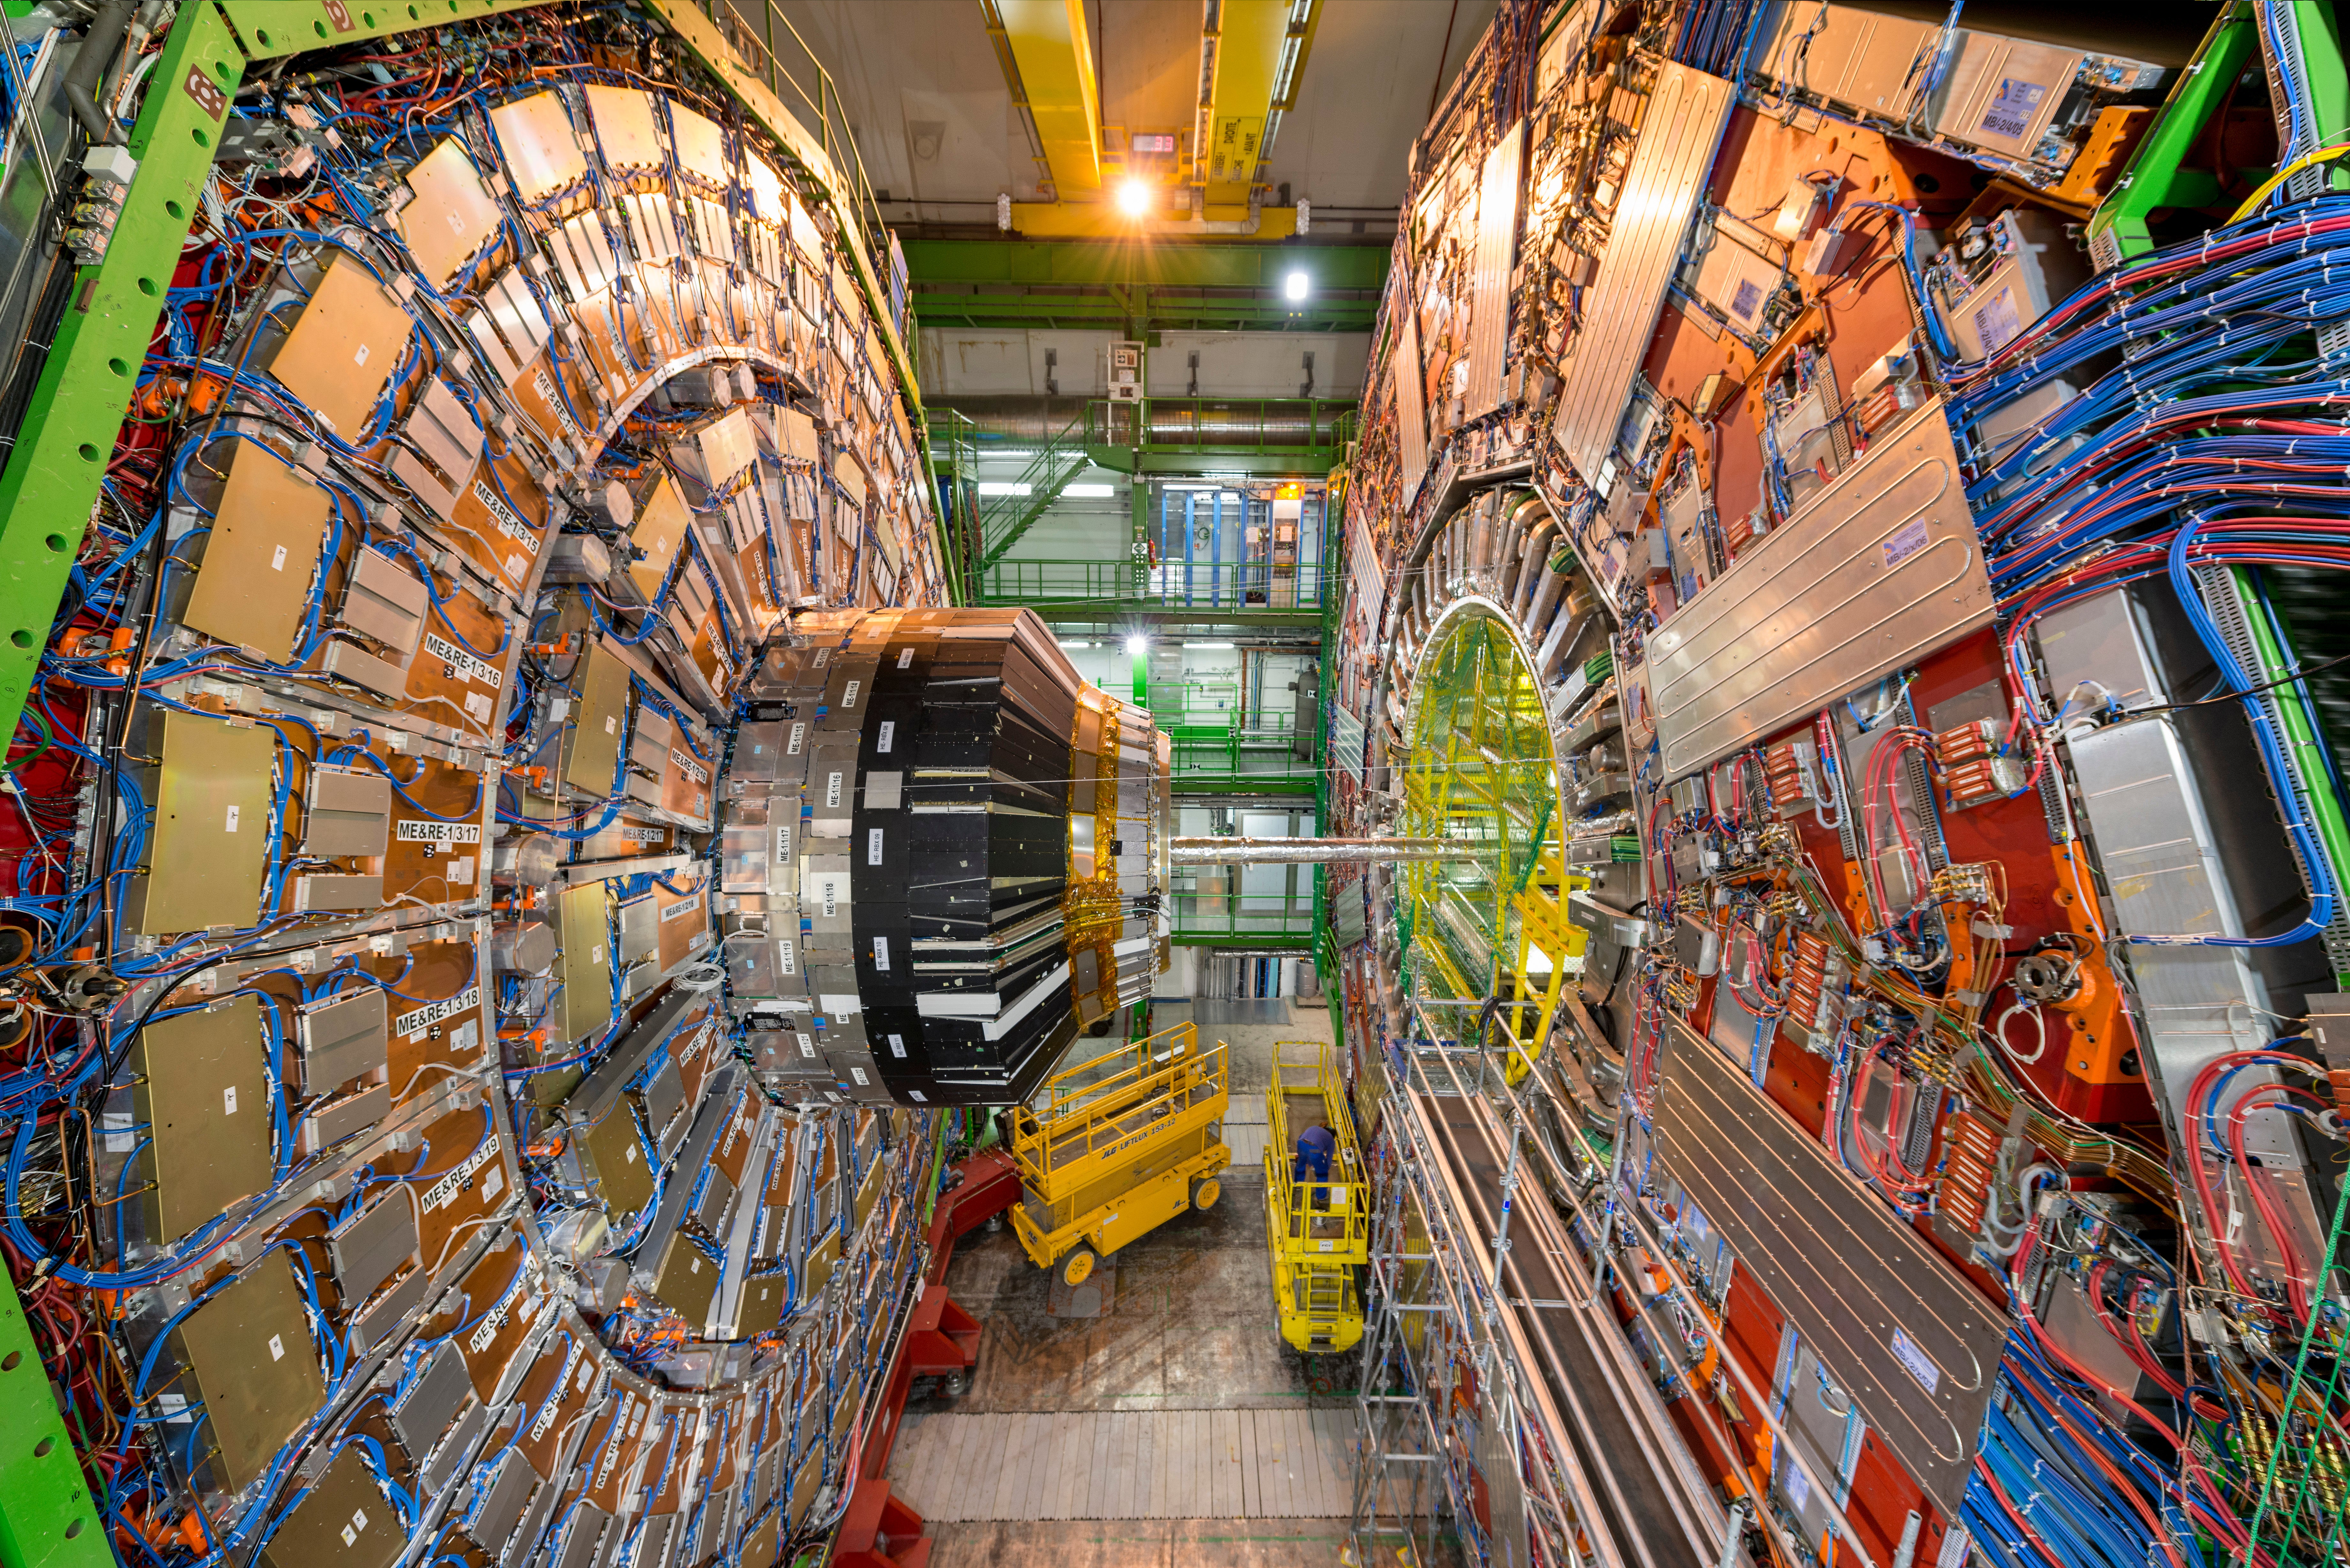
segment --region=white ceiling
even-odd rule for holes
[[[891,207],[891,218],[990,223],[998,193],[1034,200],[1038,174],[975,0],[778,0],[774,7],[830,74],[873,188],[916,207]],[[1294,111],[1284,119],[1271,155],[1272,181],[1342,223],[1348,209],[1392,210],[1402,200],[1407,153],[1439,89],[1449,82],[1496,8],[1496,0],[1326,0]],[[1104,122],[1128,130],[1191,130],[1198,81],[1201,7],[1198,0],[1087,0],[1098,48]],[[813,93],[814,80],[778,26],[780,63]],[[737,9],[756,19],[764,7],[736,0]]]

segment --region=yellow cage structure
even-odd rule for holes
[[[1037,1101],[1009,1112],[1008,1147],[1024,1185],[1023,1201],[1012,1210],[1013,1228],[1032,1261],[1074,1287],[1090,1276],[1099,1259],[1183,1212],[1211,1208],[1220,1194],[1219,1176],[1232,1162],[1222,1135],[1228,1100],[1228,1049],[1222,1042],[1202,1052],[1193,1024],[1173,1026],[1053,1075],[1043,1086]]]
[[[1352,1348],[1364,1333],[1364,1316],[1354,1270],[1368,1261],[1370,1188],[1332,1047],[1321,1042],[1276,1042],[1267,1098],[1268,1140],[1264,1156],[1268,1242],[1274,1294],[1283,1337],[1301,1353],[1336,1353]],[[1327,1179],[1295,1173],[1295,1141],[1311,1127],[1328,1127],[1335,1140]]]

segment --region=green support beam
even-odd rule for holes
[[[914,300],[931,325],[1111,328],[1140,334],[1183,328],[1331,331],[1368,331],[1385,286],[1390,250],[1388,245],[1251,245],[1198,243],[1151,244],[1100,242],[914,240],[903,245]],[[1288,299],[1285,280],[1299,271],[1309,279],[1305,299]]]
[[[2259,47],[2251,6],[2239,0],[2221,14],[2171,89],[2154,123],[2136,149],[2127,170],[2093,215],[2089,225],[2092,256],[2110,254],[2101,266],[2133,257],[2157,247],[2149,219],[2158,208],[2210,206],[2222,199],[2218,182],[2209,171],[2181,165]]]
[[[551,4],[554,0],[440,0],[432,6],[405,4],[369,4],[365,0],[315,0],[309,4],[289,4],[283,0],[219,0],[220,6],[236,31],[248,60],[268,59],[511,12]]]
[[[96,501],[208,172],[227,109],[244,71],[245,57],[213,0],[183,5],[161,51],[128,150],[140,161],[104,260],[79,271],[5,470],[0,470],[0,712],[12,733],[37,670],[49,629]]]
[[[83,1473],[17,1292],[5,1274],[0,1274],[0,1568],[109,1568],[116,1559]]]

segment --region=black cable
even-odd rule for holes
[[[2271,680],[2237,691],[2229,691],[2203,699],[2125,710],[2128,716],[2184,710],[2236,701],[2282,686],[2292,684],[2312,675],[2350,661],[2350,654],[2344,654],[2317,664],[2303,667]]]

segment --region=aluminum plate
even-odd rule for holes
[[[1595,481],[1611,446],[1642,361],[1735,96],[1729,83],[1670,61],[1660,67],[1592,287],[1582,327],[1570,346],[1554,431],[1573,468],[1587,482]]]
[[[1918,1236],[1834,1164],[1821,1146],[1790,1120],[1710,1044],[1676,1021],[1668,1032],[1654,1127],[1655,1150],[1802,1337],[1946,1516],[1954,1517],[1965,1490],[2007,1324]]]
[[[1664,777],[1679,777],[1800,721],[1850,692],[1991,622],[1993,605],[1980,545],[1964,500],[1957,456],[1939,400],[1920,409],[1704,589],[1649,639],[1648,664]]]

